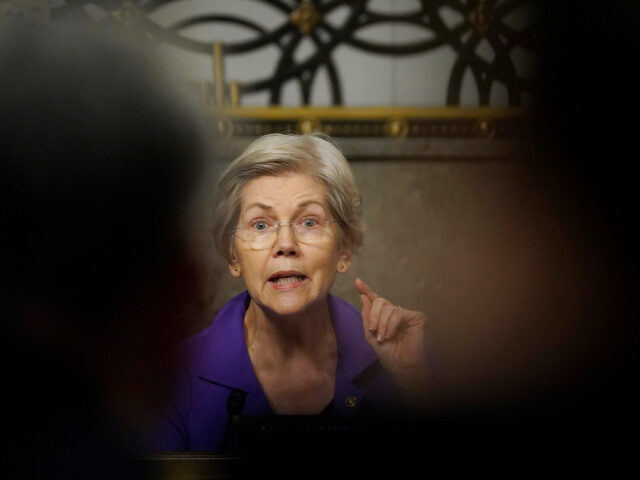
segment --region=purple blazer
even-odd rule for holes
[[[222,449],[231,415],[275,415],[253,370],[244,337],[243,322],[250,300],[246,291],[233,298],[222,307],[212,324],[200,333],[183,341],[181,346],[186,360],[179,375],[178,387],[173,404],[152,435],[152,450],[157,451],[185,451],[218,452]],[[328,301],[336,335],[338,356],[332,414],[350,416],[377,409],[383,409],[393,403],[395,388],[379,364],[375,353],[364,338],[360,312],[347,302],[329,294]]]

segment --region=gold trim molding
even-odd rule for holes
[[[338,137],[382,137],[398,139],[413,138],[439,138],[466,137],[479,138],[512,137],[520,135],[527,127],[528,116],[524,110],[515,108],[460,107],[295,107],[218,107],[210,110],[214,120],[214,135],[226,137],[252,137],[272,133],[285,131],[302,133],[317,131]]]
[[[522,140],[530,132],[530,118],[525,110],[516,108],[461,107],[218,107],[210,109],[213,136],[224,141],[229,156],[237,155],[256,137],[271,133],[293,132],[298,133],[323,132],[336,140],[350,159],[383,158],[393,159],[412,158],[419,159],[442,158],[501,158],[516,155]]]

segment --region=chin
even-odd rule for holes
[[[294,294],[281,294],[276,298],[264,306],[269,309],[274,313],[281,316],[291,316],[300,314],[310,309],[317,308],[321,301],[319,298],[311,299]],[[326,301],[326,295],[321,298]]]
[[[299,314],[303,312],[308,309],[311,305],[310,303],[303,301],[299,299],[283,299],[279,301],[272,304],[272,309],[275,314],[286,316]]]

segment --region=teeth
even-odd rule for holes
[[[298,276],[291,276],[287,277],[279,277],[272,281],[278,285],[283,284],[293,283],[297,281],[302,281],[304,277]]]

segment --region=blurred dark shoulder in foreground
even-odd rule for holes
[[[181,314],[197,287],[197,276],[183,238],[184,216],[206,152],[201,119],[160,64],[149,52],[135,45],[124,33],[81,24],[14,20],[0,27],[0,143],[3,153],[0,165],[0,300],[4,309],[2,321],[4,380],[10,391],[7,404],[10,471],[23,479],[46,474],[46,478],[124,478],[138,475],[129,470],[140,430],[168,396],[174,344],[184,328]]]

